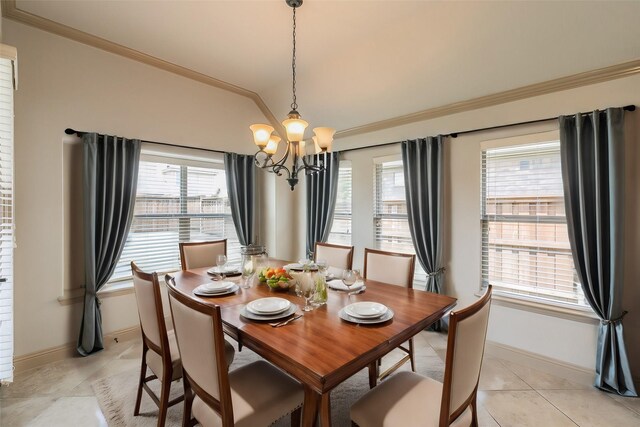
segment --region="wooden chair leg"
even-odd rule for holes
[[[299,427],[301,422],[302,408],[303,407],[300,407],[291,413],[291,426],[294,427]]]
[[[139,414],[144,381],[147,369],[146,360],[147,349],[143,342],[142,362],[141,363],[140,376],[137,393],[136,401],[134,411],[134,416],[138,416]]]
[[[172,378],[172,369],[169,365],[169,367],[163,367],[163,374],[161,388],[161,392],[159,402],[158,427],[164,427],[167,413],[170,393]]]
[[[471,427],[478,427],[477,405],[477,390],[476,393],[473,398],[471,402],[472,412],[472,418]]]
[[[192,414],[192,407],[193,401],[195,396],[191,389],[189,382],[185,374],[183,377],[184,393],[184,406],[182,427],[189,427],[194,424],[191,422]]]
[[[411,370],[416,373],[415,360],[414,341],[412,337],[409,340],[409,350],[410,362]]]

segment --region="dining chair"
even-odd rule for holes
[[[164,426],[168,407],[180,402],[185,396],[181,396],[169,401],[170,390],[172,382],[182,377],[182,365],[174,334],[167,331],[163,311],[159,281],[156,273],[146,273],[140,270],[135,263],[131,261],[134,289],[137,303],[142,335],[142,358],[140,375],[134,412],[135,416],[139,415],[143,387],[159,408],[158,427]],[[161,384],[161,389],[159,398],[150,388],[147,383],[157,378]],[[152,375],[147,376],[147,367],[151,370]]]
[[[314,261],[325,260],[330,268],[339,270],[352,269],[354,246],[346,246],[327,243],[315,242]]]
[[[443,383],[413,372],[401,372],[394,375],[366,394],[351,407],[351,415],[352,425],[362,427],[387,426],[420,427],[443,427],[448,426],[465,427],[478,425],[477,406],[477,392],[483,357],[489,316],[492,287],[488,286],[487,291],[477,302],[459,311],[451,312],[450,316],[447,348]]]
[[[304,395],[303,386],[264,360],[257,361],[228,372],[225,365],[223,346],[224,342],[220,306],[201,303],[181,293],[167,275],[170,307],[178,344],[182,357],[185,400],[183,419],[183,426],[190,426],[198,423],[204,427],[257,426],[267,426],[286,415],[291,413],[291,426],[299,425]]]
[[[162,303],[159,280],[156,273],[146,273],[139,269],[133,261],[131,265],[136,299],[141,327],[143,348],[139,383],[134,411],[134,415],[139,415],[143,387],[159,408],[158,427],[164,426],[167,408],[183,400],[183,395],[169,401],[170,390],[172,382],[182,377],[182,365],[174,331],[167,331]],[[147,383],[157,379],[161,382],[161,389],[159,397],[151,390]],[[233,346],[225,341],[225,351],[228,363],[232,362],[235,352]],[[152,375],[147,376],[147,366],[151,371]]]
[[[222,239],[222,240],[202,242],[184,242],[179,244],[181,263],[182,270],[205,267],[212,267],[216,265],[216,261],[217,255],[227,255],[227,239]]]
[[[415,255],[411,254],[390,252],[375,249],[365,248],[364,265],[364,278],[370,280],[391,284],[408,288],[413,288],[413,281],[415,266]],[[415,373],[414,341],[411,337],[408,342],[408,346],[400,345],[396,348],[398,348],[406,353],[404,357],[380,374],[378,374],[378,370],[381,364],[381,359],[379,359],[377,364],[370,365],[370,388],[375,386],[376,378],[382,380],[399,368],[409,360],[411,369]]]

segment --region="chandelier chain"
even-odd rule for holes
[[[292,56],[292,88],[293,98],[291,106],[291,109],[297,111],[298,105],[297,106],[296,89],[296,7],[293,7],[293,24],[292,29],[293,27],[292,36],[293,43]]]

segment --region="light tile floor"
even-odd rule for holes
[[[626,398],[611,395],[526,366],[491,357],[485,357],[479,388],[479,422],[481,426],[570,426],[635,427],[640,426],[640,399]],[[76,358],[53,363],[17,375],[13,384],[7,387],[0,387],[0,426],[45,426],[52,427],[63,426],[86,427],[107,425],[90,384],[98,379],[138,368],[141,346],[139,341],[129,341],[111,345],[109,349],[89,358]],[[446,335],[424,332],[415,337],[416,351],[425,356],[444,358],[446,347]]]

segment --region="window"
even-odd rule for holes
[[[403,165],[402,160],[385,159],[377,159],[375,167],[374,204],[374,236],[376,248],[387,251],[415,254],[409,227],[406,202]],[[419,285],[426,286],[426,274],[416,259],[414,286]]]
[[[568,236],[564,205],[559,140],[531,144],[483,149],[482,154],[482,198],[481,202],[482,246],[482,285],[493,284],[494,290],[547,302],[587,306],[575,272]]]
[[[352,169],[351,162],[347,160],[340,160],[338,184],[336,204],[332,226],[327,242],[331,243],[351,246],[352,236]]]
[[[14,170],[14,118],[15,58],[15,49],[12,59],[0,57],[0,199],[0,341],[0,382],[13,382],[14,326],[13,303],[14,305],[13,292],[14,283],[13,278],[14,216],[13,180]],[[0,44],[3,49],[8,47]]]
[[[111,281],[131,278],[130,262],[135,261],[141,269],[147,271],[168,272],[180,269],[179,242],[219,240],[226,237],[229,262],[240,262],[240,247],[230,212],[225,171],[222,163],[218,163],[145,155],[144,151],[139,166],[138,182],[133,222],[121,256]]]

